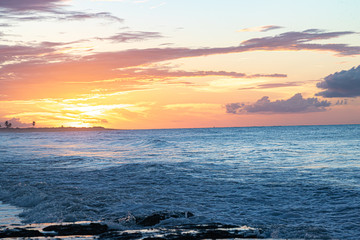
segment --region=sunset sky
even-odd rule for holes
[[[85,127],[98,126],[123,129],[255,126],[325,124],[360,124],[360,0],[138,0],[0,0],[0,125],[8,120],[16,127],[26,127],[36,120],[36,127],[49,127],[68,126]]]

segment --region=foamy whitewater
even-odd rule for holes
[[[119,224],[120,228],[127,229],[135,228],[128,219],[132,216],[147,215],[157,212],[191,212],[195,216],[187,218],[171,218],[163,221],[158,225],[165,226],[187,224],[216,223],[243,225],[264,229],[270,238],[317,238],[360,239],[360,125],[335,126],[258,127],[248,128],[175,129],[171,130],[126,130],[83,132],[0,133],[0,219],[1,224],[15,224],[17,220],[4,213],[17,212],[22,223],[38,223],[84,221],[104,221]]]

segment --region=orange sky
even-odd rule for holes
[[[329,124],[360,124],[360,67],[360,54],[359,25],[356,11],[360,6],[360,2],[347,0],[340,6],[334,1],[318,1],[312,4],[312,11],[306,11],[309,1],[294,2],[290,5],[282,0],[233,1],[164,1],[150,0],[146,1],[58,0],[45,1],[35,0],[14,0],[0,2],[0,10],[4,17],[0,21],[0,125],[9,120],[16,127],[27,127],[35,120],[38,127],[77,126],[100,126],[125,129],[253,126]],[[288,12],[293,9],[299,10],[290,16]],[[336,21],[339,15],[343,22]],[[246,8],[253,11],[239,10]]]

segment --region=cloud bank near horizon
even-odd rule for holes
[[[346,97],[351,97],[351,98],[360,96],[360,64],[358,67],[354,67],[349,70],[345,70],[331,74],[325,77],[323,81],[319,82],[316,86],[321,89],[324,89],[324,91],[320,92],[315,95],[320,96],[327,98]]]
[[[232,114],[260,113],[296,113],[317,112],[326,111],[331,104],[329,101],[324,100],[320,101],[316,98],[303,98],[302,93],[297,93],[292,97],[288,99],[284,100],[280,100],[272,101],[266,95],[252,104],[238,103],[232,103],[226,104],[226,112]]]

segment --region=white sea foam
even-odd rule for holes
[[[200,129],[119,131],[99,132],[17,133],[0,134],[0,200],[24,210],[17,213],[25,223],[90,221],[106,221],[124,229],[137,228],[136,224],[129,216],[144,216],[159,212],[191,212],[196,216],[190,217],[169,218],[161,222],[160,226],[188,224],[202,224],[216,222],[265,228],[273,238],[335,238],[360,239],[359,221],[360,183],[359,173],[360,139],[360,125],[330,126]]]

